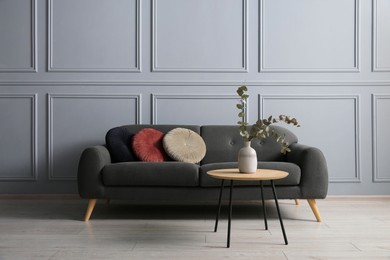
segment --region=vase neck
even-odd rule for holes
[[[251,141],[244,141],[244,146],[246,147],[250,147]]]

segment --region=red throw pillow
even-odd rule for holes
[[[135,134],[133,138],[132,147],[135,154],[139,160],[147,162],[160,162],[164,161],[167,157],[162,144],[162,140],[164,136],[164,133],[155,129],[151,128],[144,128]]]

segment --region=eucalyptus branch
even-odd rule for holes
[[[296,118],[284,115],[279,115],[279,117],[275,119],[272,115],[265,119],[259,119],[256,123],[252,125],[250,132],[248,132],[247,128],[248,124],[245,119],[245,115],[247,106],[247,101],[250,96],[246,94],[247,88],[246,86],[242,86],[238,88],[237,93],[240,97],[240,103],[236,105],[240,111],[238,115],[241,120],[237,122],[239,123],[240,135],[243,137],[244,141],[250,141],[256,138],[261,139],[266,138],[272,136],[281,147],[281,153],[285,154],[291,151],[288,147],[289,147],[289,143],[285,139],[285,135],[281,136],[275,131],[270,129],[270,125],[275,123],[282,122],[298,127],[300,126]]]
[[[246,121],[245,115],[247,107],[247,100],[249,97],[250,96],[244,93],[247,91],[247,87],[246,86],[242,86],[238,88],[237,93],[240,97],[240,103],[236,105],[238,109],[240,109],[238,116],[241,120],[237,122],[240,126],[240,134],[244,139],[245,141],[249,141],[249,134],[247,130],[247,126],[248,124]]]

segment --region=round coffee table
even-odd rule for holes
[[[233,181],[260,181],[260,186],[262,198],[262,204],[264,216],[265,228],[267,231],[268,227],[267,223],[266,210],[264,200],[263,181],[270,181],[280,223],[283,234],[284,239],[286,246],[288,243],[287,238],[284,227],[282,218],[280,212],[274,182],[274,180],[285,178],[289,175],[288,172],[276,170],[268,169],[259,169],[254,173],[240,173],[238,169],[220,169],[216,170],[208,171],[207,174],[214,178],[222,180],[221,185],[219,197],[218,208],[215,225],[214,232],[217,232],[219,216],[220,214],[221,204],[225,180],[230,180],[229,212],[228,223],[227,246],[229,249],[230,245],[230,234],[231,226],[232,206]]]

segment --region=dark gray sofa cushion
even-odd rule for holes
[[[103,184],[107,186],[181,186],[186,187],[199,185],[199,166],[191,163],[177,162],[126,162],[122,163],[118,163],[106,165],[102,170]]]
[[[286,171],[289,173],[289,176],[283,179],[278,180],[274,181],[275,185],[281,185],[285,186],[294,185],[299,185],[301,177],[301,171],[298,165],[293,163],[283,162],[258,162],[258,169],[270,169]],[[207,171],[218,169],[229,168],[238,168],[238,162],[226,162],[224,163],[212,163],[201,166],[200,171],[200,187],[217,187],[221,185],[221,180],[211,177],[207,175]],[[235,185],[240,186],[250,186],[259,185],[259,181],[235,181]],[[226,186],[230,182],[225,182]],[[267,184],[270,182],[266,181],[265,184]]]

